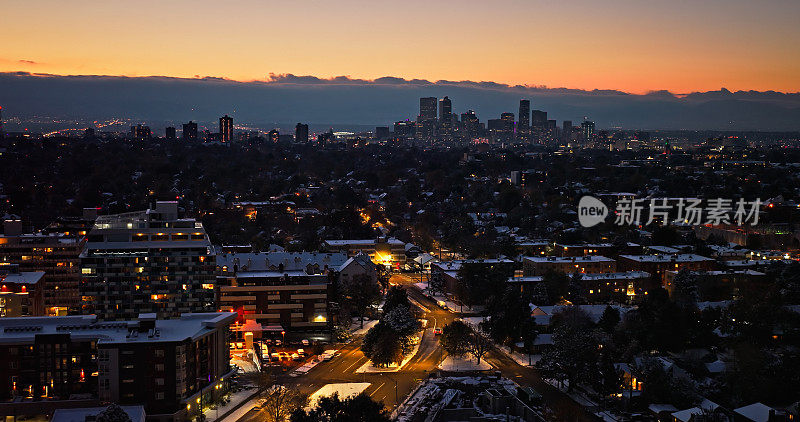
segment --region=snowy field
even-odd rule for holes
[[[337,383],[333,384],[327,384],[312,394],[307,408],[314,408],[320,398],[333,395],[334,393],[338,393],[339,397],[343,399],[344,398],[354,396],[359,394],[368,388],[372,383]]]

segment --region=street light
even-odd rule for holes
[[[281,332],[282,338],[282,342],[285,347],[285,331],[282,330]]]

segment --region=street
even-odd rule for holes
[[[339,349],[342,355],[327,362],[322,362],[306,374],[296,377],[280,376],[277,382],[310,395],[325,385],[335,383],[371,383],[364,392],[376,401],[382,401],[390,412],[394,410],[412,391],[424,379],[437,371],[436,367],[446,356],[439,344],[439,338],[433,334],[433,329],[450,323],[458,316],[454,313],[443,309],[412,284],[417,281],[405,275],[394,275],[391,283],[405,286],[412,304],[419,308],[424,318],[428,320],[428,325],[424,331],[418,352],[400,371],[383,373],[355,373],[356,370],[368,361],[359,348],[363,336],[356,337]],[[520,365],[497,349],[492,349],[485,355],[484,359],[504,376],[524,386],[531,386],[542,395],[546,404],[558,415],[559,420],[572,421],[590,421],[596,419],[569,397],[543,381],[536,369]],[[238,422],[263,421],[265,417],[262,412],[253,410],[244,415]]]

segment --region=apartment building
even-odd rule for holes
[[[145,211],[103,216],[97,219],[80,256],[84,313],[94,313],[104,319],[125,319],[134,318],[141,313],[155,313],[160,317],[168,317],[190,312],[215,311],[215,253],[201,222],[191,218],[178,218],[177,201],[164,201]]]
[[[610,273],[616,271],[616,260],[598,255],[590,255],[592,256],[568,257],[544,256],[523,257],[523,274],[526,276],[536,276],[543,275],[550,271],[559,272],[570,274],[577,272],[582,273]]]
[[[155,314],[143,314],[132,320],[100,322],[95,315],[0,319],[0,355],[5,357],[0,365],[0,416],[35,416],[50,413],[59,408],[95,406],[102,402],[143,405],[150,421],[183,421],[196,415],[202,402],[217,396],[227,389],[227,381],[234,372],[230,369],[228,338],[230,325],[237,316],[232,313],[184,314],[168,321],[157,319]]]
[[[23,233],[21,221],[17,219],[9,219],[4,222],[4,233],[0,238],[0,263],[18,265],[20,272],[44,272],[42,282],[42,305],[33,315],[44,316],[66,315],[70,313],[79,313],[81,304],[80,285],[81,277],[79,256],[86,240],[80,235],[67,235],[59,233]]]

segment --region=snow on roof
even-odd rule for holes
[[[227,267],[231,272],[234,265],[238,264],[239,272],[258,271],[278,271],[282,264],[283,272],[304,271],[308,265],[317,265],[320,270],[326,268],[338,268],[348,259],[346,253],[334,252],[330,253],[320,252],[257,252],[253,253],[218,253],[216,262],[218,267]]]
[[[9,273],[5,275],[0,274],[0,280],[4,283],[27,284],[34,284],[41,280],[46,273],[42,271],[33,271],[31,272],[19,272]]]
[[[663,412],[675,412],[679,410],[673,405],[671,404],[649,404],[648,409],[652,412],[657,414]]]
[[[748,420],[756,422],[769,422],[769,414],[772,408],[759,402],[757,402],[752,404],[735,409],[734,410],[735,413],[744,417]]]
[[[51,422],[84,422],[88,420],[93,420],[100,413],[107,409],[105,407],[92,407],[88,408],[56,409],[50,421]],[[145,411],[142,405],[133,405],[131,406],[120,406],[123,411],[127,414],[132,422],[145,422]]]
[[[692,262],[713,261],[713,259],[695,254],[659,254],[655,255],[620,255],[620,257],[639,262]]]
[[[537,256],[531,257],[524,257],[524,259],[535,263],[543,263],[547,262],[566,263],[593,262],[613,262],[613,259],[598,255],[587,255],[589,256],[577,257],[549,257],[545,256],[541,257]]]
[[[45,334],[67,334],[76,339],[95,339],[101,344],[144,342],[180,341],[190,338],[198,338],[221,326],[228,325],[234,321],[237,314],[229,312],[218,312],[214,313],[194,313],[182,314],[179,318],[163,320],[155,320],[155,331],[152,337],[148,332],[138,333],[137,329],[140,320],[151,320],[153,315],[141,314],[139,320],[116,321],[98,321],[96,315],[59,316],[53,317],[28,317],[0,318],[0,344],[28,343],[34,341],[35,336]]]
[[[384,243],[377,239],[344,239],[342,240],[325,240],[325,243],[330,246],[347,246],[351,245],[358,246],[364,246],[377,244]],[[394,238],[388,238],[385,243],[392,245],[401,246],[405,246],[404,242],[398,239]]]
[[[700,415],[704,412],[701,408],[697,407],[693,407],[688,409],[678,411],[671,414],[676,421],[683,422],[687,422],[691,420],[692,416],[696,415]]]

